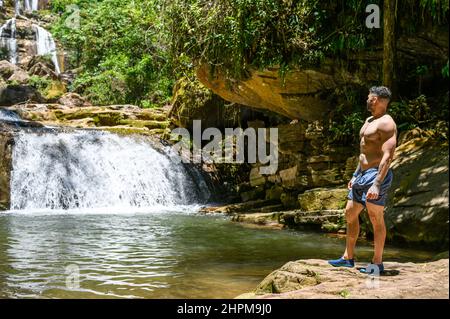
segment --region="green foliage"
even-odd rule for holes
[[[318,1],[314,0],[237,0],[233,1],[223,0],[212,1],[204,0],[166,0],[165,20],[171,40],[172,55],[175,59],[174,64],[183,69],[180,65],[196,63],[205,63],[211,66],[213,73],[218,67],[230,77],[238,78],[247,76],[249,68],[265,68],[273,66],[279,67],[282,74],[293,68],[318,65],[328,55],[345,58],[350,53],[362,50],[378,50],[383,40],[381,29],[367,29],[364,22],[367,15],[365,9],[368,4],[376,4],[383,8],[383,1],[377,0]],[[448,0],[398,0],[396,12],[399,25],[399,34],[416,31],[416,27],[431,21],[444,26],[448,19]],[[403,16],[398,15],[401,7]],[[176,60],[182,55],[183,61]],[[186,56],[191,60],[186,63]]]
[[[365,8],[370,2],[382,6],[383,0],[349,0],[344,1],[326,0],[322,1],[314,0],[149,0],[145,1],[123,0],[52,0],[51,11],[60,16],[52,27],[52,32],[70,54],[68,68],[77,68],[77,78],[70,89],[88,97],[95,104],[133,103],[147,108],[161,106],[169,101],[175,80],[182,77],[191,77],[196,63],[207,63],[213,71],[219,69],[231,78],[245,77],[250,69],[257,68],[279,67],[281,75],[296,67],[317,66],[326,56],[341,57],[345,64],[349,53],[380,48],[383,33],[378,29],[367,29],[364,23],[366,16]],[[402,18],[398,14],[399,35],[410,26],[413,31],[416,25],[426,22],[445,24],[448,18],[448,0],[398,0],[397,8],[402,8]],[[428,75],[435,73],[435,66],[431,65],[411,65],[408,76],[419,81],[419,92]],[[80,28],[76,29],[69,27],[66,22],[73,14],[73,4],[80,9]],[[358,117],[349,117],[347,122],[336,123],[337,127],[342,126],[343,132],[350,132]],[[356,105],[361,99],[356,96],[348,96],[349,104]],[[449,78],[448,63],[442,70],[443,78]]]
[[[438,118],[431,110],[430,106],[428,104],[427,99],[425,95],[421,95],[416,98],[411,100],[407,100],[396,102],[392,102],[388,108],[388,112],[394,119],[396,121],[398,130],[401,131],[411,129],[420,126],[425,127],[429,123],[430,123]]]
[[[434,20],[438,21],[439,23],[444,22],[448,19],[447,18],[449,10],[449,0],[420,0],[420,6],[422,10],[422,17],[424,16],[423,12],[428,12]]]
[[[343,289],[343,290],[339,292],[339,295],[344,298],[348,298],[350,296],[350,292],[346,289]]]
[[[319,11],[315,1],[247,0],[226,1],[222,0],[212,2],[203,0],[176,0],[167,2],[166,21],[171,36],[172,54],[175,58],[183,53],[197,62],[207,63],[214,68],[218,67],[235,77],[244,77],[249,66],[260,68],[275,65],[281,66],[285,71],[290,65],[299,64],[315,64],[323,55],[318,46],[320,36],[319,31],[323,18],[323,12]]]
[[[233,1],[219,0],[214,2],[203,0],[176,0],[167,2],[167,23],[171,37],[172,54],[175,58],[183,53],[197,63],[206,63],[214,69],[218,67],[232,77],[237,78],[244,77],[250,67],[261,69],[272,66],[279,66],[282,73],[300,66],[310,66],[319,64],[326,54],[339,54],[366,48],[380,38],[381,33],[368,31],[364,23],[366,1],[359,0],[341,1],[283,0],[237,0]]]
[[[142,101],[147,100],[154,104],[161,105],[167,102],[170,97],[173,84],[171,67],[168,62],[168,53],[165,36],[162,26],[161,4],[159,0],[144,1],[120,0],[87,1],[82,0],[60,0],[52,2],[52,11],[61,13],[60,19],[54,25],[52,29],[53,33],[71,53],[70,60],[71,67],[77,67],[82,66],[79,76],[74,83],[71,89],[85,95],[95,104],[105,104],[128,103],[142,105]],[[80,29],[75,29],[68,26],[66,22],[73,15],[70,5],[77,5],[80,9]]]
[[[54,81],[47,77],[41,77],[36,75],[32,75],[28,81],[28,85],[35,88],[41,95],[48,99],[58,99],[61,95],[65,93],[66,89],[62,83],[58,81]]]
[[[9,58],[9,54],[7,49],[3,47],[1,48],[0,49],[0,60],[8,60]]]
[[[364,122],[364,118],[362,112],[355,112],[343,116],[343,117],[333,121],[329,127],[330,135],[331,140],[337,142],[354,142],[358,141],[359,131],[361,127]]]
[[[45,77],[41,77],[36,75],[32,75],[29,79],[27,84],[35,88],[40,91],[45,91],[51,84],[51,80]]]
[[[447,61],[447,64],[442,68],[441,72],[443,77],[445,78],[449,78],[449,61]]]

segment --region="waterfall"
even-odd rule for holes
[[[11,63],[16,64],[18,60],[17,51],[16,28],[16,20],[17,19],[13,18],[6,21],[0,28],[0,48],[5,49],[8,54],[9,60]]]
[[[0,108],[0,121],[12,121],[14,122],[21,121],[21,119],[15,112]]]
[[[20,15],[21,11],[21,5],[20,0],[15,0],[15,7],[14,5],[15,11],[15,16],[16,16]]]
[[[39,10],[39,0],[22,0],[24,1],[19,0],[15,0],[15,14],[16,16],[20,15],[22,11],[26,11],[30,12]]]
[[[50,54],[53,63],[55,67],[55,71],[58,75],[60,73],[60,69],[57,57],[56,50],[56,46],[52,36],[48,31],[41,27],[33,23],[33,29],[36,35],[37,55],[45,55]]]
[[[140,207],[186,205],[198,202],[201,198],[200,182],[193,179],[183,164],[174,161],[170,155],[157,151],[145,140],[118,136],[107,132],[85,131],[77,131],[70,133],[39,133],[21,132],[16,136],[13,151],[13,168],[11,174],[11,210],[32,209],[65,209],[115,207]]]
[[[57,50],[55,42],[50,32],[49,32],[37,24],[33,24],[32,28],[35,34],[37,55],[50,55],[52,62],[54,65],[56,74],[60,74],[60,68],[57,56]],[[5,22],[0,28],[0,47],[6,51],[10,62],[14,64],[18,64],[18,51],[16,33],[16,18],[12,18]],[[15,0],[15,16],[24,19],[28,18],[21,16],[22,10],[29,11],[34,11],[39,9],[39,0],[23,0],[25,1]]]
[[[24,7],[26,11],[36,11],[38,10],[39,0],[24,0]]]

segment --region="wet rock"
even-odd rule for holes
[[[330,232],[336,232],[342,229],[345,229],[345,215],[344,210],[327,210],[305,211],[298,209],[297,210],[285,211],[280,217],[280,222],[290,228],[308,228]]]
[[[67,104],[36,104],[30,103],[11,106],[7,108],[16,112],[25,120],[38,121],[45,125],[56,126],[63,126],[81,128],[101,129],[122,134],[133,134],[156,135],[162,136],[165,132],[169,123],[166,119],[167,115],[163,110],[143,110],[138,107],[131,105],[90,106],[75,95],[68,95],[60,101]],[[83,107],[73,105],[83,103]]]
[[[238,214],[237,214],[232,217],[232,221],[237,222],[249,224],[253,224],[267,227],[272,228],[276,228],[278,229],[284,227],[279,221],[279,213],[265,212],[267,213]]]
[[[260,209],[265,206],[273,205],[275,201],[271,200],[260,199],[260,200],[249,201],[244,203],[233,204],[222,206],[209,207],[205,207],[199,210],[199,213],[207,214],[210,213],[217,213],[229,215],[242,212],[246,212],[257,209]]]

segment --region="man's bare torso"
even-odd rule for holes
[[[393,135],[389,132],[393,126],[395,129],[395,123],[389,115],[386,114],[375,120],[372,116],[367,119],[360,131],[360,157],[359,155],[360,166],[362,170],[378,166],[382,159],[383,155],[382,147],[384,142]],[[396,128],[394,133],[396,135]]]

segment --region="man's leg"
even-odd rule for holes
[[[357,202],[352,200],[348,200],[345,211],[345,215],[347,224],[346,235],[346,249],[343,255],[344,259],[354,259],[354,250],[359,234],[360,229],[359,222],[359,213],[363,210],[364,206]]]
[[[369,217],[373,226],[374,234],[374,256],[372,262],[375,264],[382,264],[382,258],[384,247],[386,235],[386,229],[384,219],[384,206],[373,204],[369,202],[366,202]]]

